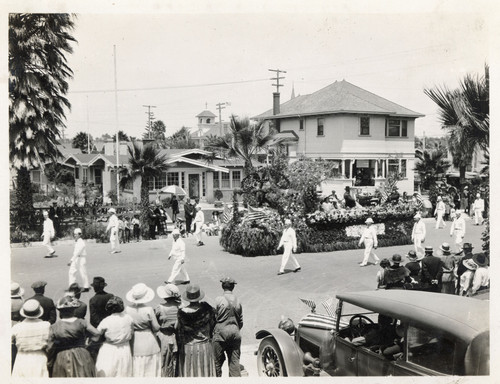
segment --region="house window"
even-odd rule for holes
[[[400,172],[401,172],[403,177],[406,178],[407,176],[407,160],[405,159],[401,159],[401,168]]]
[[[328,161],[332,163],[332,175],[334,178],[338,178],[342,177],[343,173],[342,166],[342,160],[330,160],[330,159],[326,161]]]
[[[203,120],[202,122],[202,118],[199,118],[199,124],[202,124]]]
[[[221,189],[230,189],[230,174],[228,173],[221,173]]]
[[[318,120],[317,118],[317,136],[324,136],[324,120],[323,118],[319,118]]]
[[[379,161],[378,172],[377,177],[382,178],[383,178],[386,173],[386,160],[381,160]]]
[[[304,119],[299,119],[299,130],[304,130]]]
[[[220,189],[220,185],[219,172],[213,172],[213,185],[214,189]]]
[[[210,124],[211,120],[210,118],[207,118],[206,123],[209,124]]]
[[[179,173],[177,172],[168,172],[166,175],[167,186],[168,185],[174,185],[179,186]]]
[[[236,188],[240,188],[241,186],[241,172],[239,171],[232,171],[232,185],[233,189]]]
[[[83,180],[82,180],[84,183],[87,182],[88,175],[87,174],[88,170],[87,168],[83,168],[82,171],[82,176]]]
[[[80,169],[79,167],[75,167],[74,171],[74,175],[75,179],[79,179],[80,177]]]
[[[167,173],[163,172],[160,177],[155,177],[155,189],[158,190],[166,186],[166,174]]]
[[[368,117],[360,117],[360,133],[358,133],[362,136],[365,136],[370,135],[370,118]]]
[[[393,119],[387,119],[386,122],[386,137],[407,137],[407,120]]]
[[[32,176],[32,182],[35,183],[40,183],[41,181],[41,172],[38,170],[31,172]]]
[[[399,160],[397,159],[389,159],[388,162],[388,174],[395,174],[399,173]]]

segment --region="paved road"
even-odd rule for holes
[[[205,299],[211,304],[221,292],[219,280],[223,275],[230,275],[238,282],[235,291],[243,303],[244,315],[242,363],[246,366],[250,376],[256,375],[255,357],[253,352],[258,344],[254,334],[258,330],[277,326],[282,314],[297,322],[309,310],[298,298],[314,299],[318,305],[318,313],[325,313],[320,302],[341,292],[375,289],[375,278],[378,266],[358,267],[364,251],[358,250],[299,254],[298,259],[303,271],[276,276],[282,256],[244,257],[224,252],[220,246],[218,237],[206,237],[205,246],[197,247],[194,237],[185,238],[187,253],[187,268],[193,283],[198,283],[206,293]],[[154,289],[168,277],[174,261],[166,260],[172,242],[170,238],[122,245],[122,253],[110,255],[109,244],[88,243],[87,248],[87,265],[90,278],[97,276],[104,276],[108,284],[107,291],[124,298],[127,291],[135,283],[144,282]],[[73,245],[68,241],[55,246],[58,257],[48,259],[44,258],[45,248],[40,245],[24,248],[12,248],[11,265],[12,280],[19,282],[26,291],[25,298],[32,295],[30,286],[33,281],[43,279],[47,281],[46,295],[57,300],[62,294],[67,285],[67,263],[71,256]],[[434,230],[434,219],[424,219],[428,231],[426,245],[432,245],[436,250],[443,241],[453,244],[449,235],[449,222],[447,229]],[[485,227],[475,227],[468,218],[466,241],[472,242],[477,252],[481,249],[481,233]],[[378,257],[390,257],[395,253],[406,254],[412,246],[397,246],[377,249]],[[88,300],[93,293],[86,293],[81,299]],[[156,298],[151,304],[156,305],[160,300]]]

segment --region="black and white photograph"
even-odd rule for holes
[[[260,381],[267,377],[310,378],[371,376],[377,382],[389,376],[440,376],[440,382],[495,382],[498,321],[495,315],[495,241],[489,233],[496,226],[495,171],[500,166],[493,152],[498,133],[490,135],[490,107],[498,114],[490,100],[490,85],[498,82],[500,7],[491,1],[425,1],[417,3],[390,1],[186,1],[102,2],[25,0],[1,4],[4,96],[0,100],[8,130],[4,130],[5,161],[1,169],[3,184],[4,285],[11,284],[11,319],[4,318],[2,376],[9,381],[58,378],[248,378]]]

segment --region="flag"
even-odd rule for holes
[[[389,195],[389,193],[388,193],[386,188],[385,188],[381,190],[381,197],[380,204],[384,204],[386,202]]]
[[[416,192],[415,191],[414,195],[416,202],[416,204],[417,210],[421,210],[421,209],[423,206],[423,199],[420,193]]]
[[[226,224],[231,220],[232,216],[232,209],[233,207],[227,204],[226,204],[224,208],[224,210],[221,217],[221,222],[225,224]]]
[[[256,208],[249,206],[248,207],[248,212],[242,220],[243,222],[248,221],[263,219],[267,218],[269,216],[268,212],[263,209]]]
[[[335,317],[335,309],[333,305],[334,301],[334,299],[335,298],[331,297],[320,303],[324,306],[324,307],[327,313],[330,317]]]
[[[313,300],[305,299],[300,298],[301,301],[305,304],[311,308],[311,312],[314,313],[315,313],[316,305],[314,301]]]

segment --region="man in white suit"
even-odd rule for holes
[[[284,250],[281,265],[279,270],[278,275],[284,274],[285,267],[290,260],[294,268],[293,272],[297,272],[301,270],[301,268],[296,258],[291,251],[296,252],[297,248],[297,242],[295,230],[291,227],[292,223],[290,219],[286,219],[284,225],[285,223],[285,227],[277,249],[279,250],[283,246]]]
[[[54,231],[53,221],[49,218],[49,214],[47,211],[43,211],[44,222],[43,225],[43,232],[41,236],[43,238],[43,242],[42,244],[47,248],[48,254],[44,257],[51,257],[55,254],[55,250],[52,248],[52,244],[51,242],[55,235],[55,229]]]

